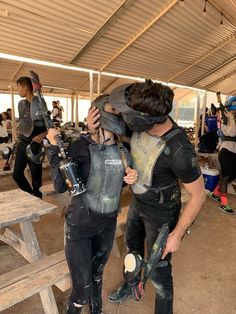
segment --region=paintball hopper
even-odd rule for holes
[[[42,164],[43,161],[45,157],[45,150],[43,144],[32,141],[26,148],[26,154],[27,158],[36,164]]]

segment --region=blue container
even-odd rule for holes
[[[219,170],[215,169],[202,168],[201,166],[201,168],[204,180],[205,188],[206,189],[210,191],[213,191],[217,185],[219,180]]]

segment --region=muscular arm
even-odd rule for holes
[[[180,248],[181,240],[189,226],[191,225],[198,215],[205,201],[205,191],[203,178],[201,175],[198,179],[191,183],[184,184],[184,188],[190,193],[190,199],[187,203],[174,230],[170,233],[167,242],[166,247],[163,254],[163,258],[169,253],[175,252]]]

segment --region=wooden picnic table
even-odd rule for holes
[[[46,255],[41,250],[34,230],[32,222],[39,219],[42,216],[54,212],[57,208],[55,205],[41,200],[19,189],[9,191],[0,193],[0,240],[11,246],[18,252],[28,261],[31,263],[38,261]],[[51,314],[58,313],[57,307],[51,285],[39,291],[41,299],[45,312]],[[55,277],[54,281],[58,283],[57,287],[64,286],[61,290],[65,290],[68,289],[68,280],[64,280],[60,282],[57,282]],[[19,223],[21,234],[17,232],[11,227]],[[60,254],[60,259],[65,263],[64,258]],[[61,276],[59,280],[63,280]]]

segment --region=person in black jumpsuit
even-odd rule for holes
[[[165,260],[154,270],[151,279],[156,291],[155,314],[173,314],[173,285],[171,259],[171,254],[179,249],[182,237],[199,213],[205,200],[205,192],[203,180],[194,149],[185,132],[168,116],[171,110],[174,93],[169,87],[150,81],[143,83],[127,84],[119,86],[110,93],[110,100],[113,107],[120,111],[126,124],[133,132],[131,140],[131,154],[133,168],[138,171],[138,181],[131,186],[132,198],[128,214],[126,226],[126,243],[129,251],[144,256],[144,240],[147,240],[147,250],[149,254],[163,224],[169,224],[170,232],[162,258]],[[118,303],[133,295],[134,288],[141,279],[137,277],[131,282],[124,281],[119,288],[109,295],[110,301]],[[87,119],[89,131],[97,126],[99,115],[98,109],[91,108]],[[180,217],[181,203],[181,192],[179,179],[190,194],[190,198]],[[159,147],[163,147],[158,157],[153,158],[149,157],[158,153]],[[146,184],[147,172],[149,180]]]
[[[66,216],[66,245],[65,250],[72,280],[72,290],[68,304],[68,314],[81,313],[82,306],[89,302],[91,314],[98,314],[102,313],[102,279],[104,267],[109,257],[113,244],[118,211],[118,207],[111,212],[102,213],[89,208],[84,200],[88,189],[85,193],[72,197]],[[112,132],[113,128],[108,127],[109,131],[105,130],[106,125],[102,123],[103,128],[99,127],[99,134],[95,134],[90,137],[82,136],[69,147],[68,154],[73,160],[77,162],[80,173],[85,185],[87,184],[91,168],[91,149],[99,148],[101,153],[106,150],[106,146],[117,146]],[[66,184],[60,172],[59,166],[60,158],[57,156],[59,151],[55,141],[54,137],[59,131],[55,129],[50,129],[48,133],[47,137],[52,145],[49,150],[49,158],[55,189],[59,192],[64,192],[66,189]],[[121,174],[121,182],[114,187],[114,191],[119,197],[123,182],[130,184],[134,183],[137,178],[137,172],[129,167],[125,167],[122,163],[121,155],[114,161],[120,165],[120,170],[117,176],[103,177],[103,173],[99,174],[102,180],[106,180],[105,184],[112,185],[113,179]],[[104,111],[109,112],[112,116],[115,112],[108,102],[104,107]],[[105,159],[105,169],[112,164],[112,160]],[[130,158],[127,150],[125,150],[125,155],[130,165]],[[96,105],[96,101],[92,105]],[[119,152],[119,149],[114,149]]]

